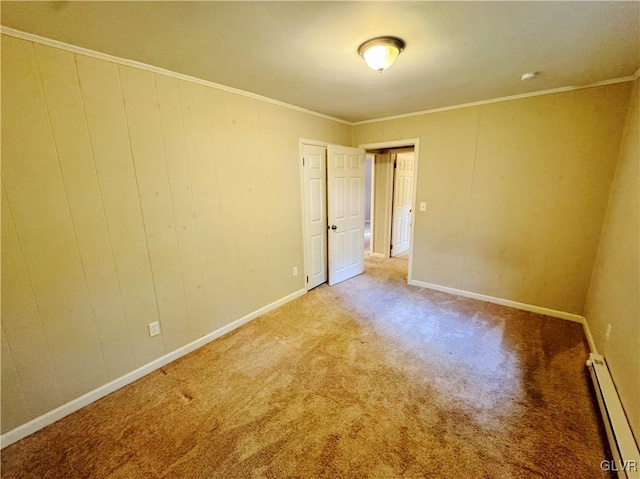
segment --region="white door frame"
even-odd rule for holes
[[[419,152],[419,148],[420,138],[415,138],[411,139],[407,139],[364,144],[358,145],[358,147],[366,150],[383,149],[406,147],[414,147],[414,175],[413,177],[411,207],[412,213],[416,213],[417,180],[419,171],[419,161],[420,157]],[[410,243],[408,269],[407,283],[410,284],[412,280],[413,251],[414,235],[415,215],[414,215],[411,222],[410,233]],[[389,239],[391,233],[389,228]]]

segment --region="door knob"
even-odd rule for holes
[[[336,230],[337,228],[337,226],[335,225],[331,225],[331,227],[329,227],[333,230]]]

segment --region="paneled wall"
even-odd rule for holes
[[[8,431],[262,307],[304,288],[303,276],[292,277],[292,267],[303,265],[299,149],[300,137],[353,145],[420,137],[417,201],[426,201],[428,211],[414,215],[413,279],[578,314],[582,314],[620,147],[630,89],[626,83],[361,125],[353,127],[240,95],[2,35],[2,433]],[[149,339],[147,323],[161,322],[162,335]]]
[[[640,246],[640,80],[636,80],[631,98],[619,161],[616,169],[596,262],[587,300],[585,314],[599,352],[605,357],[637,442],[640,443]],[[608,325],[611,331],[607,334]]]
[[[292,277],[293,266],[303,267],[300,191],[299,138],[307,138],[349,145],[352,127],[260,100],[2,35],[2,429],[3,433],[254,311],[303,288],[303,276]],[[160,320],[162,335],[149,338],[147,323]]]
[[[443,112],[356,125],[353,134],[353,145],[413,138],[421,139],[416,202],[427,202],[427,211],[414,213],[413,280],[572,313],[582,314],[593,266],[613,175],[618,155],[630,90],[629,82],[612,85],[502,102]]]

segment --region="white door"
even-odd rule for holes
[[[365,151],[361,149],[334,145],[328,145],[327,174],[327,192],[329,271],[329,285],[333,285],[364,272],[364,233],[365,217],[364,212],[365,196]]]
[[[410,245],[411,208],[414,164],[414,153],[398,153],[396,159],[394,170],[395,172],[393,204],[392,229],[391,256],[396,256],[407,251]]]
[[[313,288],[327,281],[327,223],[326,192],[326,148],[312,145],[303,145],[303,181],[305,233],[307,289]]]

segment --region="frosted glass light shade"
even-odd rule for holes
[[[358,49],[358,53],[362,56],[365,61],[370,68],[379,72],[383,71],[391,66],[405,46],[404,41],[396,37],[378,37],[363,43]]]

